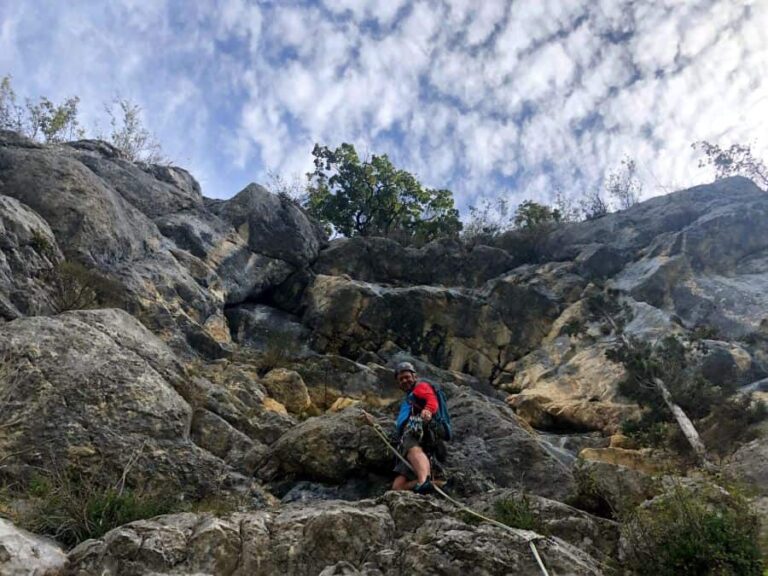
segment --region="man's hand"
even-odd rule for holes
[[[366,412],[367,411],[362,411],[362,417],[368,425],[373,425],[375,421],[372,415]]]
[[[429,410],[425,408],[421,413],[421,417],[424,422],[429,422],[432,418],[432,412]]]

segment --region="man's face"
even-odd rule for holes
[[[416,379],[415,374],[409,371],[404,371],[399,373],[397,377],[400,388],[404,391],[408,391],[415,383]]]

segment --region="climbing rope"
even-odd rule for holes
[[[524,535],[527,541],[535,559],[544,576],[550,576],[543,562],[535,545],[534,540],[543,538],[532,532],[525,530],[515,529],[494,519],[485,516],[472,510],[468,507],[450,496],[439,487],[433,484],[433,488],[439,495],[459,508],[463,511],[473,516],[509,531],[513,532],[516,536],[520,536],[520,532],[530,532],[534,536],[528,536]],[[369,422],[376,433],[401,462],[403,462],[414,473],[413,467],[411,465],[390,442],[386,434],[367,412],[363,411],[364,414],[370,417]]]

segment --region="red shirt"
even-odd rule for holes
[[[411,392],[416,399],[419,400],[420,406],[423,402],[423,407],[419,410],[428,409],[432,414],[436,414],[439,406],[437,397],[431,385],[426,382],[418,382],[413,388]]]

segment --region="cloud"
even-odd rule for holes
[[[176,0],[156,1],[130,0],[98,5],[83,0],[66,3],[42,0],[36,3],[4,3],[0,9],[0,74],[12,73],[20,94],[45,94],[57,98],[79,93],[86,119],[98,119],[102,103],[118,92],[139,102],[170,155],[199,175],[207,195],[229,196],[270,169],[289,175],[310,170],[312,144],[352,142],[363,152],[388,153],[396,164],[417,174],[427,185],[451,188],[463,208],[479,196],[507,195],[513,204],[527,198],[548,200],[556,187],[572,195],[599,185],[626,154],[636,158],[647,196],[702,182],[712,175],[698,168],[692,142],[704,139],[723,144],[757,141],[756,153],[768,158],[768,39],[768,3],[749,0],[514,0],[399,0],[385,3],[372,0],[287,0],[283,2],[228,0],[192,5]]]

